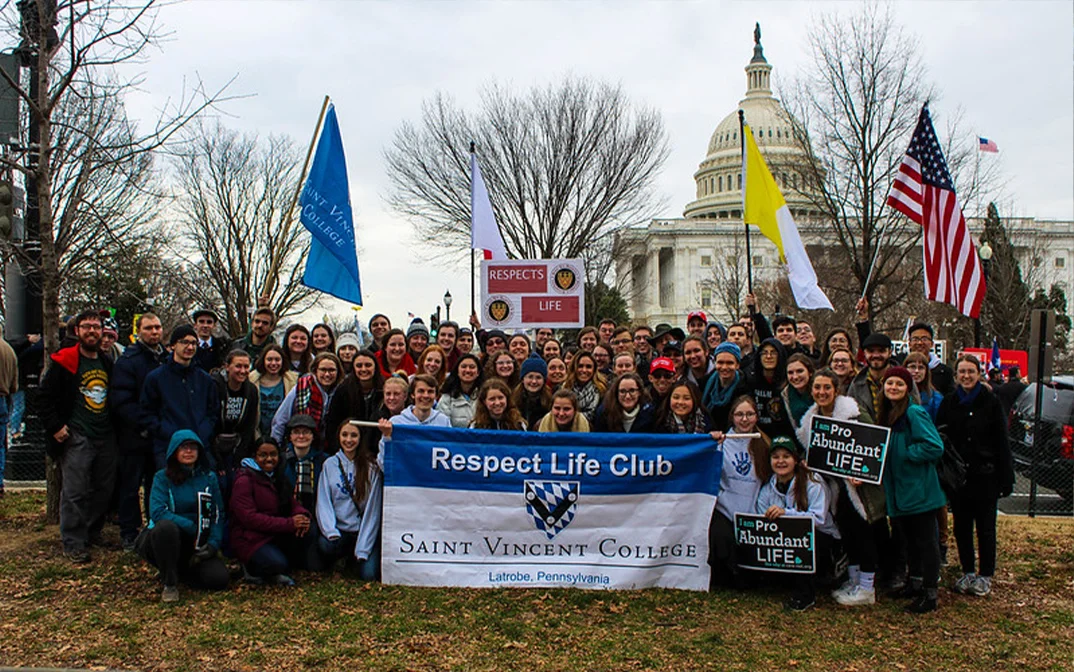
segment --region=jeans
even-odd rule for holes
[[[21,433],[23,430],[23,418],[25,413],[26,403],[26,391],[20,389],[9,397],[8,406],[10,413],[9,426],[11,434]]]
[[[222,590],[227,587],[230,579],[227,567],[218,556],[193,564],[190,563],[194,552],[195,537],[185,533],[171,520],[161,520],[139,537],[136,550],[146,561],[160,569],[164,586],[177,586],[180,579],[191,585],[209,590]]]
[[[118,493],[117,520],[122,540],[127,540],[136,538],[144,521],[142,508],[148,515],[149,507],[149,497],[155,472],[155,460],[151,452],[145,451],[135,454],[126,454],[119,456],[118,481],[117,487]],[[139,497],[139,488],[144,488],[143,496]]]
[[[974,530],[976,526],[977,542],[977,551],[979,555],[979,575],[992,578],[995,570],[997,546],[996,541],[997,500],[994,492],[984,488],[975,488],[971,486],[963,489],[950,502],[954,520],[954,532],[963,573],[972,574],[975,568],[974,541]]]
[[[923,578],[922,587],[934,595],[938,585],[940,558],[935,509],[922,513],[892,518],[893,523],[900,531],[906,547],[909,576]]]
[[[88,545],[90,538],[99,534],[103,526],[114,484],[117,457],[113,437],[92,441],[71,429],[60,462],[62,477],[62,487],[60,501],[60,529],[64,550],[69,552],[84,551]]]
[[[356,560],[353,555],[358,536],[357,532],[341,532],[341,537],[331,540],[321,536],[318,540],[317,546],[326,569],[330,568],[339,558],[344,557],[357,562],[360,579],[366,581],[379,581],[381,558],[380,540],[378,539],[366,560]]]
[[[266,578],[289,574],[296,569],[310,569],[316,571],[321,568],[317,558],[317,541],[315,533],[311,530],[303,538],[292,535],[281,535],[257,549],[245,565],[248,572],[255,577]]]

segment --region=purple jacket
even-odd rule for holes
[[[295,527],[292,517],[297,514],[310,514],[292,495],[291,514],[282,515],[273,481],[263,472],[243,467],[238,470],[230,501],[230,541],[231,549],[241,562],[246,563],[260,547],[281,535],[294,535]]]

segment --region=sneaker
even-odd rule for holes
[[[179,601],[179,592],[176,586],[164,586],[161,597],[162,602],[167,603],[174,603]]]
[[[65,550],[64,555],[72,564],[84,564],[90,562],[90,557],[89,553],[86,549],[82,548],[83,549]]]
[[[976,574],[970,573],[966,573],[961,578],[956,581],[953,587],[954,592],[962,594],[967,594],[970,592],[970,588],[974,583],[976,579]]]
[[[274,577],[273,582],[276,585],[286,587],[294,587],[298,585],[295,580],[289,576],[284,574],[281,574]]]
[[[966,591],[969,594],[982,597],[990,594],[992,587],[992,577],[978,576],[969,586]]]
[[[926,613],[937,610],[938,605],[937,598],[923,594],[918,597],[905,608],[906,612],[918,614]]]
[[[841,586],[831,592],[831,596],[838,601],[840,595],[844,595],[853,591],[858,585],[858,584],[851,579],[847,579]]]
[[[857,584],[848,592],[835,597],[836,602],[845,606],[858,606],[862,605],[875,604],[876,600],[875,589],[867,589]]]
[[[136,551],[135,550],[136,537],[124,537],[121,541],[123,551],[132,553]]]
[[[784,602],[784,609],[788,611],[793,611],[800,612],[808,610],[815,605],[815,598],[795,596]]]
[[[243,565],[243,582],[253,585],[260,585],[264,584],[264,578],[256,576],[251,574],[247,568]]]

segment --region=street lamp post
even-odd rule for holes
[[[993,255],[993,250],[987,241],[984,241],[978,251],[982,264],[985,286],[985,297],[987,297],[987,289],[990,266],[990,261]],[[981,333],[980,312],[974,322],[974,348],[981,348]],[[981,309],[983,310],[983,300]]]
[[[450,321],[450,311],[453,298],[449,290],[447,290],[443,296],[443,300],[446,310],[446,321]]]

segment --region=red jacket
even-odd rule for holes
[[[241,562],[246,563],[260,547],[279,536],[294,535],[296,529],[292,516],[299,514],[311,515],[292,495],[289,514],[282,512],[273,481],[263,472],[244,467],[238,470],[230,501],[230,542],[232,550]],[[284,468],[282,464],[277,469]]]
[[[403,372],[408,376],[414,375],[417,370],[416,364],[409,353],[405,353],[403,358],[397,366],[395,370],[389,370],[388,365],[387,353],[383,349],[376,353],[376,357],[381,374],[385,378],[391,377],[394,373]]]

